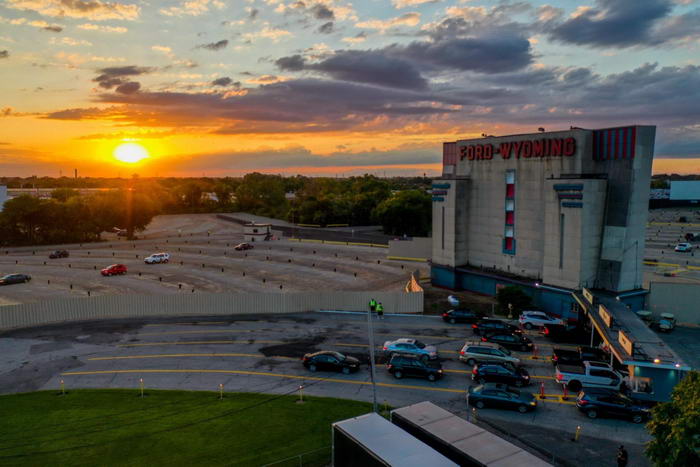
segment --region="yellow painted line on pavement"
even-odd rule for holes
[[[159,342],[138,343],[132,344],[121,344],[117,347],[135,347],[150,346],[173,345],[194,345],[217,344],[250,344],[249,341],[218,340],[220,341],[181,341]],[[276,344],[283,344],[288,342],[280,341],[269,341],[257,340],[253,343]]]
[[[471,371],[463,370],[459,370],[443,369],[443,372],[450,373],[467,374],[471,374]]]
[[[233,374],[253,376],[264,376],[300,380],[325,382],[329,382],[370,386],[373,383],[369,381],[362,381],[348,380],[333,378],[327,378],[260,372],[240,370],[211,370],[189,369],[147,369],[143,370],[106,370],[86,371],[64,372],[60,376],[76,376],[93,375],[116,374],[164,374],[173,373],[178,374],[189,373],[212,374]],[[466,389],[456,389],[384,383],[376,383],[376,386],[405,389],[413,389],[440,392],[444,392],[464,394]]]
[[[192,322],[170,323],[158,323],[144,324],[145,327],[168,326],[194,325],[206,325],[210,324],[213,325],[224,325],[230,323],[224,322],[217,322],[211,321],[213,322]]]
[[[700,224],[694,223],[687,223],[667,222],[650,222],[649,225],[671,226],[685,226],[700,227]]]
[[[425,258],[402,257],[398,256],[387,256],[387,259],[390,260],[410,261],[419,262],[427,262],[427,259]]]
[[[199,357],[244,357],[265,358],[269,358],[291,360],[298,360],[297,358],[278,356],[273,356],[267,357],[261,354],[231,353],[203,353],[185,354],[181,353],[179,354],[153,354],[143,355],[121,356],[97,357],[89,358],[90,361],[115,360],[140,359],[163,358],[176,358]]]
[[[236,330],[202,330],[180,331],[169,331],[159,332],[143,333],[137,334],[140,336],[171,335],[199,334],[233,333],[250,333],[255,331],[253,330],[242,330],[238,329]],[[261,330],[258,332],[269,332]]]

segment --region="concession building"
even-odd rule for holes
[[[567,318],[576,319],[577,314],[572,292],[586,288],[603,290],[627,298],[634,308],[641,308],[644,299],[642,287],[642,266],[655,132],[655,126],[629,126],[594,130],[573,127],[569,130],[482,138],[443,143],[443,176],[433,181],[433,237],[431,275],[433,284],[454,290],[466,290],[493,296],[503,286],[520,285],[542,309]]]

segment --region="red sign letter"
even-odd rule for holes
[[[576,148],[576,141],[574,138],[570,137],[564,140],[563,155],[566,156],[573,156],[575,152]]]
[[[511,143],[502,143],[501,142],[499,151],[503,159],[509,159],[510,157],[511,147]]]

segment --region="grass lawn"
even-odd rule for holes
[[[173,465],[261,465],[331,445],[331,423],[371,411],[371,404],[341,399],[304,397],[304,404],[295,403],[297,397],[244,393],[225,393],[223,401],[213,392],[164,391],[148,390],[142,399],[136,390],[75,390],[63,395],[48,391],[0,396],[0,465],[68,466],[73,465],[131,465],[136,466]],[[329,458],[329,449],[316,454],[317,465],[323,465]]]

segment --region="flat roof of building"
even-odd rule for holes
[[[389,465],[393,465],[405,467],[445,467],[458,466],[456,464],[429,446],[374,412],[357,417],[334,423],[333,428],[341,431],[362,445],[375,456]]]
[[[620,294],[597,290],[590,290],[594,297],[594,303],[590,304],[581,292],[573,293],[574,297],[585,310],[596,328],[611,348],[612,352],[621,363],[626,364],[672,369],[687,370],[691,369],[670,347],[633,312],[617,298]],[[620,330],[634,342],[634,354],[630,355],[619,341],[619,334]],[[613,327],[608,327],[599,313],[599,305],[603,305],[613,319]]]
[[[551,467],[551,465],[523,449],[498,436],[447,411],[428,401],[424,401],[413,405],[393,410],[392,417],[397,416],[421,428],[432,437],[451,446],[477,465],[492,467]]]

